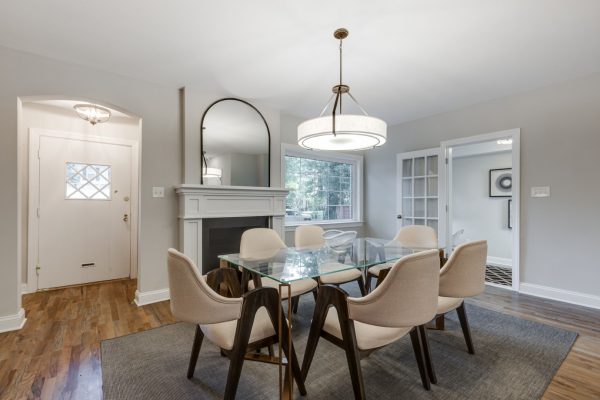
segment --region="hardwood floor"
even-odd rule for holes
[[[125,280],[24,295],[23,303],[29,321],[21,331],[0,334],[0,399],[102,399],[102,388],[99,344],[101,340],[149,329],[174,322],[170,313],[168,301],[138,308],[133,302],[137,281]],[[581,334],[545,393],[543,399],[600,399],[600,311],[585,308],[513,293],[502,289],[488,287],[485,292],[475,300],[477,305],[520,317],[575,331]]]

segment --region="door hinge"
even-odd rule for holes
[[[39,264],[36,264],[36,269],[35,267],[36,273],[37,276],[38,274],[38,277],[41,269],[41,268]]]

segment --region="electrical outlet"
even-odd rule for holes
[[[155,198],[164,198],[164,187],[153,187],[152,190],[152,197]]]
[[[550,189],[549,185],[544,187],[531,187],[531,197],[536,198],[550,197]]]

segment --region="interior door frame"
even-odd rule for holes
[[[410,157],[410,158],[423,157],[437,155],[438,157],[438,244],[440,248],[445,247],[446,239],[446,234],[445,219],[447,218],[442,217],[442,205],[444,198],[441,191],[445,186],[442,181],[445,180],[445,175],[442,174],[441,164],[444,157],[440,147],[426,149],[400,153],[396,153],[396,227],[398,232],[402,225],[402,223],[397,216],[403,214],[402,205],[402,159]],[[413,215],[414,213],[414,202],[413,204]],[[413,188],[413,197],[414,195],[414,186]]]
[[[29,128],[29,147],[28,152],[29,156],[28,187],[28,241],[27,252],[28,256],[27,265],[27,292],[32,293],[38,290],[38,282],[36,270],[39,260],[39,220],[38,216],[39,202],[39,171],[40,165],[39,152],[40,138],[43,136],[71,140],[127,146],[131,148],[131,177],[130,212],[131,216],[130,233],[130,278],[137,278],[139,259],[139,209],[140,193],[139,142],[134,140],[89,135],[73,132],[60,131],[36,128]]]
[[[520,209],[521,205],[520,170],[520,128],[511,129],[445,141],[441,142],[441,151],[444,161],[439,164],[441,167],[439,173],[444,175],[444,186],[439,193],[440,198],[446,206],[445,209],[445,226],[446,230],[445,235],[449,239],[446,244],[446,250],[450,252],[452,244],[450,228],[451,228],[450,218],[452,210],[452,198],[451,194],[452,186],[452,174],[451,151],[454,146],[478,143],[507,138],[512,138],[512,194],[513,216],[514,218],[512,230],[512,290],[519,292],[520,284]],[[507,287],[498,285],[498,287],[507,288]]]

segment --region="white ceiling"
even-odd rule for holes
[[[28,0],[3,2],[0,12],[0,45],[171,86],[215,86],[232,95],[256,100],[300,116],[313,116],[319,113],[337,79],[337,44],[331,35],[334,29],[344,25],[351,32],[344,44],[345,82],[350,85],[355,96],[372,115],[381,117],[389,123],[397,123],[577,77],[600,72],[600,0],[370,0],[323,1],[311,0],[196,1],[190,0],[153,1],[141,0],[118,1]]]

